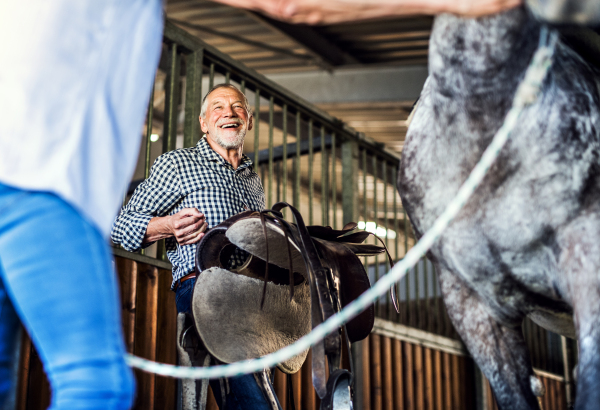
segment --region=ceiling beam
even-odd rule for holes
[[[261,23],[272,29],[277,31],[293,40],[306,48],[308,52],[320,58],[324,63],[334,67],[344,65],[360,64],[360,61],[339,47],[330,40],[318,32],[311,26],[300,24],[291,24],[270,18],[261,14],[253,12],[248,12],[249,15]]]
[[[326,103],[371,102],[400,101],[415,101],[419,96],[428,74],[427,66],[403,66],[397,67],[339,69],[332,72],[322,71],[299,72],[267,75],[268,78],[310,102],[315,104]]]

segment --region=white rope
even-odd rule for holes
[[[512,106],[506,117],[504,122],[483,154],[481,159],[459,190],[456,196],[448,205],[445,211],[438,218],[432,227],[410,251],[385,275],[368,290],[339,312],[315,328],[311,332],[294,343],[278,351],[257,359],[249,360],[226,365],[198,368],[177,366],[158,363],[127,354],[126,360],[129,365],[148,372],[171,377],[196,379],[230,377],[260,371],[274,366],[304,351],[317,343],[330,333],[338,329],[365,309],[378,298],[382,296],[412,268],[432,246],[452,220],[459,212],[483,179],[488,169],[494,162],[516,124],[524,108],[536,100],[542,83],[550,66],[557,37],[556,31],[549,34],[544,26],[540,39],[540,44],[515,95]]]

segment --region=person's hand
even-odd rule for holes
[[[196,243],[200,241],[204,235],[207,228],[207,225],[204,214],[203,214],[195,208],[185,208],[175,214],[168,217],[168,223],[169,229],[177,241],[181,245],[187,245]]]
[[[294,23],[321,24],[330,24],[378,18],[422,14],[437,14],[445,12],[456,14],[468,17],[476,17],[499,12],[520,5],[523,0],[329,0],[325,1],[321,0],[213,0],[235,7],[250,9],[262,12],[278,19]]]

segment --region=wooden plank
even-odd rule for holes
[[[403,373],[404,363],[403,359],[402,350],[402,341],[393,338],[392,343],[392,352],[393,374],[394,398],[394,409],[400,409],[404,407],[404,380]]]
[[[19,377],[17,386],[16,401],[16,410],[27,410],[27,395],[30,378],[31,354],[32,342],[24,328],[22,328],[22,337],[19,370]]]
[[[301,369],[301,390],[302,394],[301,399],[301,405],[298,409],[305,410],[313,410],[316,408],[315,401],[315,395],[314,388],[312,384],[312,371],[311,367],[312,359],[312,349],[310,349],[305,362]]]
[[[434,409],[434,393],[433,358],[433,354],[432,349],[424,348],[424,359],[425,381],[425,408],[430,409]]]
[[[209,387],[208,390],[207,401],[207,405],[206,410],[220,410],[218,406],[213,392],[211,387]]]
[[[362,387],[363,395],[363,399],[361,407],[362,410],[370,410],[371,406],[371,381],[370,372],[368,371],[370,362],[370,351],[369,347],[370,343],[370,339],[374,336],[371,334],[361,342],[362,352],[362,357],[363,381]]]
[[[158,299],[158,269],[144,265],[138,265],[138,273],[136,307],[135,335],[134,342],[134,354],[150,360],[156,360],[157,321]],[[154,396],[156,376],[152,374],[135,370],[137,385],[137,398],[133,409],[146,410],[154,410]]]
[[[443,352],[442,354],[443,360],[443,372],[444,394],[444,409],[448,410],[452,410],[452,391],[451,382],[452,374],[451,359],[451,355],[447,353]]]
[[[283,409],[289,409],[288,405],[287,396],[287,378],[285,374],[278,369],[275,369],[274,373],[274,377],[273,386],[277,397]]]
[[[434,382],[434,410],[443,410],[443,386],[442,382],[443,378],[442,353],[438,350],[434,350],[433,364],[434,374],[435,375]]]
[[[293,389],[293,395],[294,399],[295,409],[300,409],[301,407],[302,389],[302,383],[301,372],[299,371],[291,376],[292,383]],[[282,406],[283,408],[283,403]]]
[[[460,369],[459,357],[455,355],[451,355],[452,381],[452,404],[453,409],[462,409],[461,396],[461,387],[460,382],[461,378]]]
[[[413,355],[413,346],[411,343],[403,342],[403,350],[404,356],[405,370],[404,377],[406,385],[405,394],[405,410],[417,410],[415,404],[414,398],[415,398],[414,382],[413,371],[414,373],[413,362],[414,364]]]
[[[371,410],[382,410],[383,405],[382,388],[381,358],[381,336],[372,334],[370,336],[370,351],[371,365],[370,369],[371,385]]]
[[[170,290],[172,279],[171,271],[159,269],[158,274],[157,328],[160,329],[160,335],[157,334],[156,349],[156,360],[161,363],[173,364],[177,364],[177,313],[175,299],[175,292]],[[157,376],[155,380],[155,409],[167,409],[176,407],[177,399],[177,379]]]
[[[393,380],[392,373],[392,341],[390,338],[381,336],[381,341],[382,352],[381,361],[382,369],[383,407],[384,410],[393,410],[394,408]]]
[[[120,291],[122,304],[121,313],[124,336],[127,352],[133,352],[135,323],[136,302],[138,262],[121,257],[115,258],[117,272],[119,280]]]
[[[414,379],[416,398],[415,396],[416,407],[419,409],[425,409],[425,394],[424,377],[423,354],[423,348],[419,345],[415,345],[413,350],[414,350]]]

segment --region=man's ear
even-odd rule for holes
[[[254,120],[253,122],[254,117],[252,116],[250,116],[248,122],[248,130],[252,130],[253,126],[253,124]]]
[[[204,132],[202,133],[208,134],[208,126],[207,124],[201,116],[199,116],[199,120],[201,128],[201,130]]]

